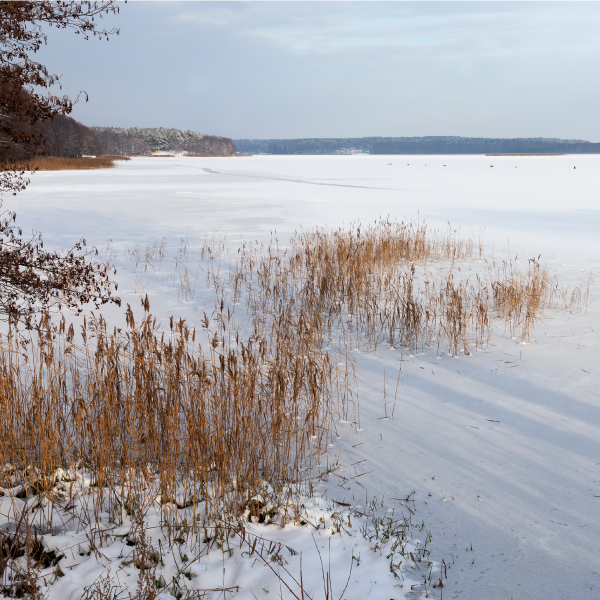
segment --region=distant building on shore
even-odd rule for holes
[[[183,156],[188,154],[188,151],[186,150],[174,152],[175,151],[161,150],[156,150],[152,151],[151,156],[157,156],[155,157],[166,156],[170,157],[177,156]]]
[[[336,155],[360,155],[369,154],[369,151],[358,149],[352,148],[348,148],[346,149],[342,149],[334,151]]]

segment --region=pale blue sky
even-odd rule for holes
[[[50,31],[49,44],[40,55],[53,72],[61,73],[65,92],[75,96],[81,88],[89,92],[90,102],[78,105],[72,116],[89,125],[173,127],[238,138],[265,138],[451,135],[494,137],[561,137],[600,140],[600,4],[589,2],[458,2],[132,2],[123,6],[120,15],[105,22],[120,27],[122,34],[109,42],[87,41],[67,32]]]

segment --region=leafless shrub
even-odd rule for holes
[[[38,232],[24,239],[21,229],[15,225],[16,214],[7,210],[0,215],[0,317],[13,324],[22,323],[31,328],[36,320],[43,319],[53,309],[69,308],[81,312],[81,305],[92,302],[97,307],[109,302],[120,304],[120,299],[111,294],[117,287],[109,280],[109,266],[93,260],[98,251],[94,248],[84,253],[86,242],[82,238],[66,254],[45,250],[41,236]]]

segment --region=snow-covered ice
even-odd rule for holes
[[[137,307],[139,294],[148,291],[154,315],[181,314],[191,324],[202,315],[202,277],[193,301],[181,301],[171,281],[132,265],[124,256],[125,250],[165,240],[173,252],[183,238],[195,249],[207,238],[225,236],[230,250],[243,241],[267,242],[276,237],[282,245],[297,228],[336,227],[360,221],[367,225],[381,216],[399,220],[421,218],[434,227],[449,222],[466,234],[484,229],[486,257],[501,260],[519,255],[523,261],[538,255],[569,286],[595,273],[591,291],[596,300],[585,315],[548,310],[527,347],[497,332],[487,350],[457,359],[432,351],[414,355],[380,347],[376,353],[356,353],[360,376],[360,430],[341,423],[332,453],[339,453],[339,482],[330,479],[330,496],[350,502],[360,497],[403,498],[415,490],[416,519],[432,532],[432,560],[451,564],[443,596],[462,600],[600,598],[600,380],[598,367],[600,247],[600,155],[548,157],[420,156],[263,156],[224,158],[143,158],[131,160],[111,170],[37,173],[27,191],[4,204],[16,210],[21,227],[42,230],[47,247],[65,248],[81,236],[104,252],[109,242],[115,250],[120,296]],[[382,400],[384,375],[395,382],[402,356],[402,373],[393,419],[386,420]],[[369,588],[360,587],[360,596],[368,596]],[[351,575],[359,581],[361,566]]]

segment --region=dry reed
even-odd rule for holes
[[[488,345],[494,320],[500,320],[511,336],[527,342],[544,309],[562,303],[567,310],[583,310],[589,301],[589,282],[570,291],[559,287],[536,258],[529,261],[526,271],[519,269],[516,261],[480,262],[478,272],[463,278],[459,264],[481,255],[483,250],[454,230],[430,231],[425,224],[382,220],[369,227],[334,231],[316,230],[295,234],[287,249],[244,245],[221,276],[221,264],[226,245],[218,240],[201,250],[207,285],[214,291],[214,310],[196,331],[171,318],[169,331],[159,331],[147,297],[143,300],[144,318],[137,324],[129,307],[126,330],[110,330],[101,316],[87,319],[79,332],[63,320],[55,332],[46,321],[25,348],[17,335],[5,338],[0,359],[0,445],[0,486],[5,494],[55,506],[65,473],[86,473],[98,492],[78,518],[92,524],[106,514],[117,523],[124,512],[142,514],[149,503],[158,502],[165,527],[189,532],[211,523],[225,531],[236,519],[261,518],[278,506],[285,523],[291,491],[309,483],[334,431],[336,418],[350,418],[356,394],[352,348],[376,349],[382,342],[413,350],[432,346],[455,356]],[[175,261],[184,300],[192,300],[198,277],[187,270],[188,243],[182,239]],[[165,240],[142,251],[136,246],[127,253],[139,269],[159,266],[165,255]],[[47,510],[44,531],[55,530],[54,510]],[[264,496],[266,485],[272,491],[267,512]]]
[[[20,162],[15,165],[15,170],[36,171],[82,170],[111,168],[116,166],[114,161],[120,159],[113,157],[107,157],[102,156],[94,158],[75,158],[53,157],[36,157],[28,161]]]

